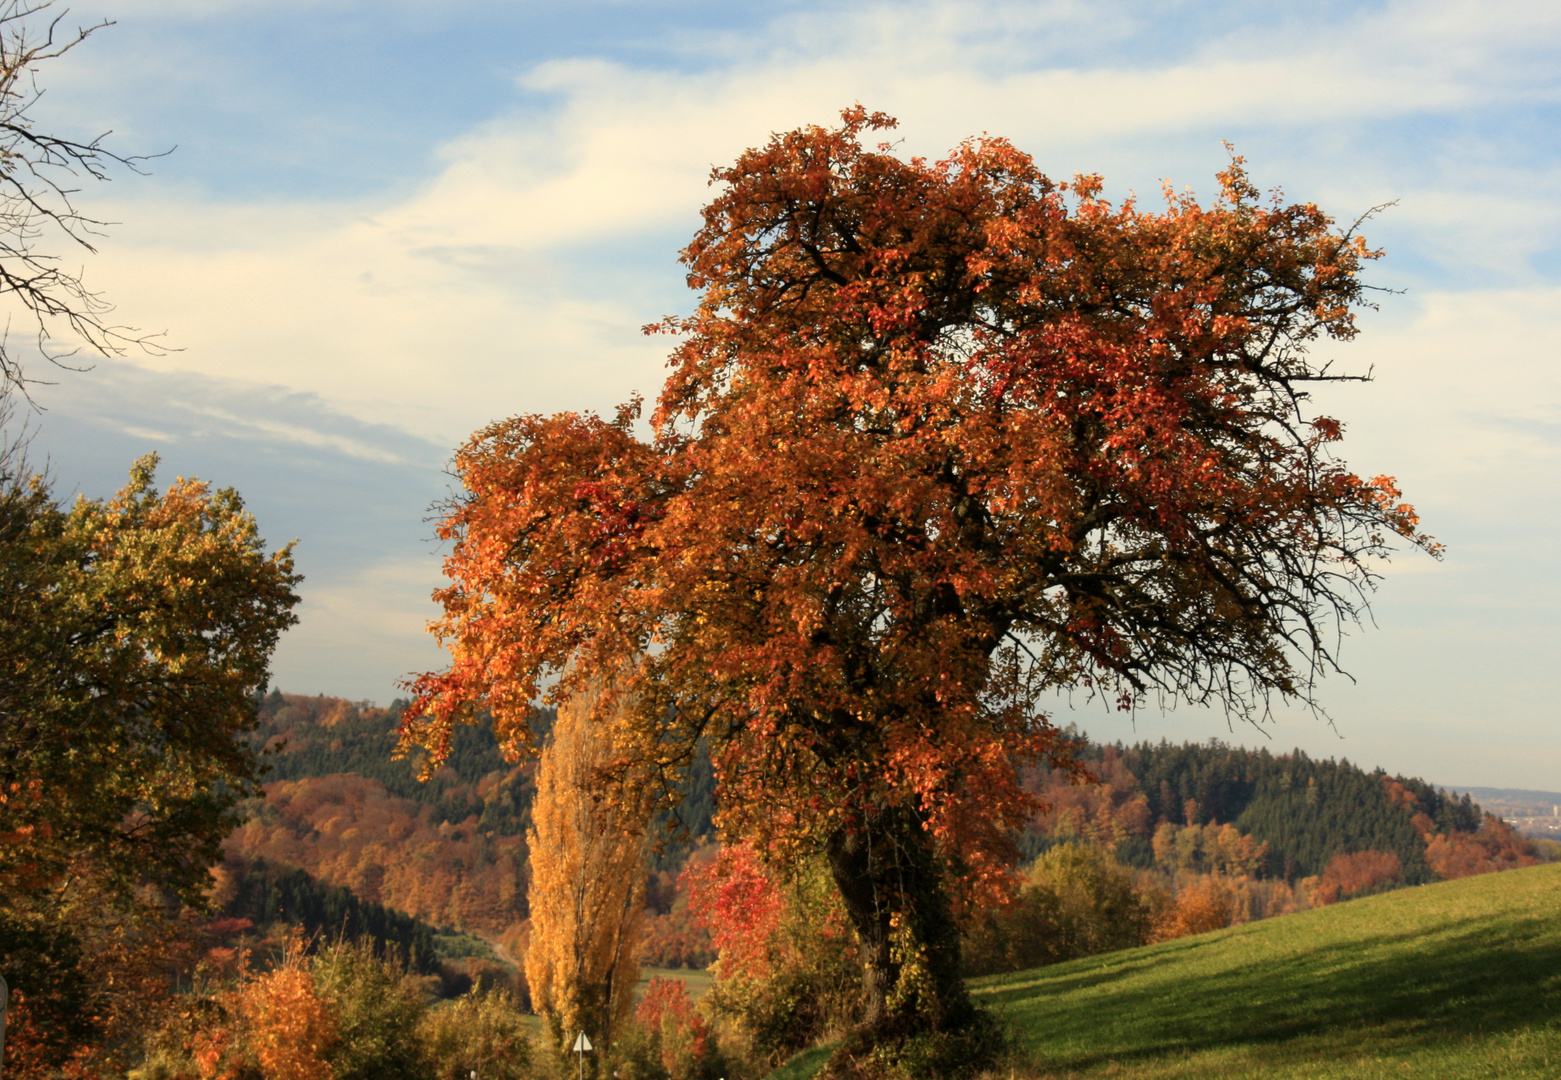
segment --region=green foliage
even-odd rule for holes
[[[366,943],[337,942],[317,952],[310,965],[319,994],[336,1007],[338,1043],[329,1057],[335,1080],[419,1080],[423,1077],[417,1033],[424,1006],[422,992],[400,967],[377,956]]]
[[[1435,880],[1424,858],[1425,845],[1411,822],[1412,813],[1389,799],[1381,770],[1367,772],[1345,760],[1315,760],[1298,750],[1277,757],[1266,750],[1248,750],[1212,740],[1205,744],[1144,743],[1118,749],[1149,803],[1152,819],[1179,824],[1230,823],[1269,847],[1267,874],[1290,879],[1320,874],[1336,853],[1370,850],[1389,852],[1399,857],[1407,885]],[[1394,777],[1417,797],[1439,831],[1473,832],[1481,826],[1481,812],[1466,796],[1457,800],[1419,779]],[[1137,865],[1151,865],[1137,849],[1123,859]]]
[[[253,694],[265,684],[268,659],[297,602],[290,547],[270,555],[236,493],[181,479],[161,493],[153,485],[155,455],[136,462],[127,485],[110,501],[79,498],[67,508],[56,501],[46,477],[35,475],[8,449],[0,446],[0,967],[18,994],[10,1038],[17,1075],[42,1075],[72,1056],[81,1070],[107,1068],[134,1023],[162,996],[172,932],[167,913],[181,902],[200,906],[221,841],[234,828],[236,804],[254,788],[261,767],[248,735],[254,724]]]
[[[161,493],[152,484],[157,458],[148,455],[132,467],[129,484],[111,501],[79,499],[67,510],[56,503],[45,479],[0,460],[0,696],[0,836],[0,885],[8,894],[45,886],[76,860],[89,860],[122,893],[148,882],[197,902],[222,839],[233,828],[235,804],[252,789],[260,768],[247,736],[254,726],[253,695],[265,685],[268,659],[297,602],[290,547],[269,555],[238,494],[182,479]]]
[[[979,1008],[967,1023],[954,1030],[934,1030],[899,1039],[882,1040],[872,1043],[854,1031],[832,1050],[826,1065],[829,1075],[847,1080],[957,1080],[988,1074],[992,1065],[1004,1056],[1007,1046],[1001,1026],[991,1013]]]
[[[1029,889],[1055,896],[1061,924],[1063,946],[1071,955],[1080,956],[1136,946],[1147,940],[1151,915],[1134,888],[1131,872],[1115,861],[1106,851],[1091,845],[1068,844],[1057,847],[1037,860],[1029,872]]]
[[[1149,939],[1153,911],[1135,888],[1131,871],[1098,846],[1068,843],[1053,847],[1036,860],[1014,902],[975,921],[964,942],[965,969],[972,976],[1010,971],[1141,945]]]
[[[491,945],[475,935],[451,931],[438,931],[433,934],[433,947],[438,958],[442,960],[463,959],[494,960],[496,956]]]
[[[515,1000],[501,990],[473,993],[429,1009],[420,1020],[417,1028],[426,1063],[424,1075],[436,1080],[466,1080],[473,1071],[482,1080],[520,1080],[535,1075],[533,1050],[526,1026]]]

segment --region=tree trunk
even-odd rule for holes
[[[832,873],[864,952],[865,1015],[857,1042],[872,1047],[927,1033],[958,1030],[971,1022],[975,1013],[961,977],[960,938],[944,887],[946,875],[919,814],[900,806],[871,813],[855,830],[839,829],[825,845]]]

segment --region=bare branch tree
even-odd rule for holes
[[[97,251],[93,243],[110,223],[84,214],[74,202],[85,180],[106,181],[118,167],[140,173],[147,156],[123,156],[104,145],[111,131],[84,142],[37,131],[30,113],[44,95],[37,78],[41,64],[60,57],[112,22],[107,20],[69,31],[63,23],[68,11],[51,14],[52,0],[0,0],[0,296],[21,304],[34,328],[39,355],[57,366],[70,368],[69,359],[85,349],[107,356],[120,355],[132,347],[159,352],[158,337],[111,321],[112,304],[85,285],[81,274],[55,249]],[[0,382],[25,394],[29,380],[7,340],[8,333],[0,333]]]

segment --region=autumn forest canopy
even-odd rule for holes
[[[291,545],[269,552],[237,493],[182,478],[159,490],[154,456],[137,462],[118,497],[63,504],[17,443],[0,455],[0,962],[15,993],[5,1067],[23,1077],[134,1075],[144,1080],[556,1075],[577,1033],[590,1033],[598,1077],[757,1077],[795,1052],[832,1039],[823,1076],[971,1076],[1012,1050],[999,1022],[971,998],[966,980],[1167,940],[1413,885],[1535,864],[1548,853],[1472,803],[1409,776],[1219,743],[1099,746],[1055,713],[1063,693],[1125,710],[1191,703],[1260,725],[1275,705],[1317,706],[1319,680],[1344,670],[1336,646],[1365,613],[1380,561],[1408,549],[1440,556],[1392,478],[1354,470],[1342,457],[1345,423],[1314,407],[1315,386],[1347,379],[1328,350],[1354,337],[1373,250],[1354,224],[1258,188],[1234,154],[1213,195],[1109,202],[1101,176],[1054,179],[1004,138],[967,139],[936,162],[896,151],[893,118],[855,106],[836,125],[785,131],[714,172],[702,226],[681,254],[695,309],[645,328],[669,349],[669,377],[651,404],[632,396],[612,415],[522,413],[483,427],[454,455],[458,493],[440,509],[447,581],[434,595],[447,667],[411,676],[391,708],[271,690],[267,662],[299,599]],[[711,972],[698,1004],[678,978],[637,986],[642,966]],[[0,375],[25,392],[21,370],[0,350]]]

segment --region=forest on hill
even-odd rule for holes
[[[1084,755],[1097,782],[1077,786],[1063,773],[1041,768],[1028,771],[1025,785],[1051,809],[1033,818],[1016,851],[1027,862],[1065,843],[1091,845],[1138,874],[1155,876],[1169,896],[1198,896],[1195,884],[1217,878],[1228,892],[1223,922],[1261,917],[1370,892],[1530,864],[1539,858],[1533,844],[1471,801],[1414,778],[1363,769],[1345,760],[1314,759],[1299,751],[1277,754],[1211,742],[1200,744],[1085,745]],[[535,788],[535,761],[505,762],[487,726],[456,728],[449,758],[426,783],[416,780],[416,762],[392,759],[400,701],[385,709],[325,696],[310,697],[273,691],[260,704],[256,738],[272,750],[264,800],[254,800],[224,848],[233,867],[297,868],[322,887],[347,890],[362,902],[412,916],[421,927],[479,935],[512,961],[522,954],[527,940],[529,865],[525,840]],[[679,814],[683,832],[664,817],[656,826],[664,844],[648,861],[643,960],[653,967],[703,966],[716,955],[709,932],[689,916],[685,865],[710,858],[715,849],[715,783],[707,760],[700,759]]]
[[[231,864],[298,868],[325,885],[345,888],[364,901],[404,913],[436,928],[479,935],[512,959],[524,953],[530,873],[525,844],[535,786],[535,759],[505,763],[489,726],[461,727],[454,734],[451,757],[425,783],[417,780],[417,761],[392,759],[402,701],[383,708],[321,695],[313,697],[273,692],[261,701],[255,739],[271,751],[264,799],[248,803],[245,820],[223,846]],[[707,759],[700,759],[691,774],[688,794],[675,815],[661,815],[654,827],[658,843],[647,863],[645,962],[655,967],[702,966],[715,957],[708,934],[691,921],[679,877],[691,854],[707,853],[714,839],[714,779]],[[539,730],[547,732],[551,716],[544,714]]]
[[[1023,844],[1032,855],[1061,840],[1077,837],[1109,845],[1122,862],[1146,869],[1166,864],[1174,847],[1183,869],[1213,868],[1219,859],[1197,855],[1203,849],[1192,840],[1228,826],[1262,852],[1246,870],[1255,876],[1293,881],[1322,874],[1335,856],[1366,851],[1389,853],[1401,863],[1400,881],[1407,885],[1504,868],[1529,849],[1526,841],[1502,822],[1487,815],[1468,795],[1452,795],[1418,779],[1362,769],[1345,759],[1314,759],[1298,750],[1285,754],[1229,746],[1220,742],[1174,745],[1164,741],[1126,746],[1089,745],[1084,753],[1100,783],[1076,787],[1062,774],[1039,769],[1030,776],[1030,788],[1053,808],[1033,821]]]

